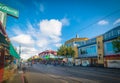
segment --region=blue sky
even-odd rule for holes
[[[19,17],[20,18],[16,19],[10,16],[8,16],[7,21],[7,32],[14,46],[18,47],[20,43],[22,47],[22,56],[23,58],[27,58],[42,51],[47,49],[51,49],[55,50],[62,44],[67,40],[73,38],[77,33],[80,37],[84,37],[93,38],[101,34],[102,34],[120,24],[120,0],[0,0],[1,3],[6,4],[6,5],[18,10],[19,12]]]

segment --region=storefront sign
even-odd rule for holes
[[[111,68],[120,68],[120,60],[107,60],[108,67]]]
[[[4,12],[10,15],[18,18],[19,16],[19,12],[16,10],[5,5],[0,3],[0,11]]]

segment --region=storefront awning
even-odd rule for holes
[[[16,58],[19,59],[20,59],[20,57],[10,42],[10,55],[11,55]]]
[[[0,43],[8,45],[9,44],[6,40],[6,37],[2,34],[0,32]]]

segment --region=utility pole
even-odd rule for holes
[[[21,44],[19,44],[19,57],[21,54]]]
[[[19,68],[21,69],[21,57],[18,61]],[[19,56],[21,56],[21,44],[19,44]]]

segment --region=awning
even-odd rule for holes
[[[6,41],[6,37],[2,34],[0,32],[0,43],[8,45],[10,44]]]
[[[20,59],[20,57],[10,42],[10,55],[11,55],[16,58],[19,59]]]
[[[8,51],[9,49],[9,43],[6,39],[6,37],[2,34],[0,32],[0,46],[2,46],[6,48],[7,48]]]

